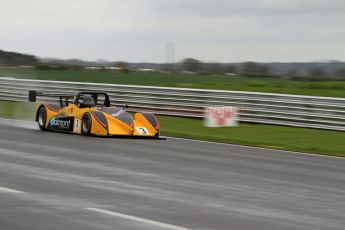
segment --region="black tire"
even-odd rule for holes
[[[82,122],[81,126],[82,124],[81,131],[82,135],[90,135],[91,131],[92,123],[91,115],[89,113],[85,113],[82,119]]]
[[[46,108],[43,106],[41,106],[37,112],[37,121],[38,125],[41,130],[46,130],[46,125],[47,115]]]

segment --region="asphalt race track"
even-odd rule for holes
[[[169,138],[165,140],[153,140],[85,137],[81,136],[40,131],[30,123],[12,123],[5,120],[0,120],[0,230],[173,230],[297,230],[345,230],[345,159],[318,156],[185,140]]]

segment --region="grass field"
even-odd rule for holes
[[[42,70],[11,68],[2,68],[0,71],[0,76],[24,78],[50,80],[105,83],[158,86],[192,88],[215,89],[262,92],[306,95],[340,97],[345,97],[345,82],[339,81],[322,81],[316,82],[291,80],[274,77],[251,77],[239,75],[235,76],[215,75],[185,74],[154,73],[132,72],[117,72],[95,71],[76,71]]]
[[[307,152],[328,155],[332,155],[345,157],[345,132],[341,132],[302,128],[298,128],[279,126],[241,123],[239,127],[229,128],[208,128],[203,126],[202,121],[198,119],[171,117],[166,116],[159,116],[159,120],[161,124],[161,135],[212,141],[226,143],[240,144],[245,145],[284,150],[289,150]],[[9,102],[0,101],[0,117],[30,120],[34,120],[36,104]]]
[[[159,120],[161,124],[163,135],[178,137],[219,142],[261,147],[275,149],[316,153],[326,155],[332,155],[345,157],[345,146],[344,142],[345,138],[345,132],[340,132],[323,130],[267,125],[241,123],[239,127],[227,128],[208,128],[203,126],[202,120],[186,118],[181,118],[164,116],[160,116]]]

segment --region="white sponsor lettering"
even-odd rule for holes
[[[112,115],[110,116],[117,117],[124,113],[126,111],[122,110],[119,110],[118,112],[111,114]]]
[[[52,126],[57,126],[63,128],[69,127],[70,125],[70,121],[68,120],[69,121],[61,120],[53,118],[50,123]]]

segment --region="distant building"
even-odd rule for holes
[[[102,67],[88,66],[84,68],[87,70],[101,70],[102,68]]]
[[[155,72],[156,70],[155,69],[147,68],[142,68],[138,69],[138,71],[143,72]]]
[[[181,73],[186,74],[195,74],[195,72],[191,71],[181,71]]]
[[[108,70],[119,71],[123,69],[119,67],[118,67],[105,67],[104,69]]]
[[[23,68],[34,68],[34,66],[25,65],[21,65],[16,67]]]
[[[238,74],[232,73],[224,73],[225,75],[230,76],[236,76]]]

